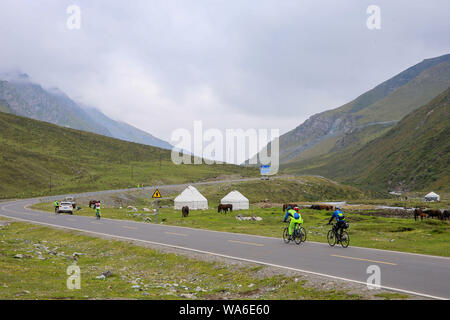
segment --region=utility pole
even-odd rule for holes
[[[50,194],[51,192],[52,186],[51,177],[51,173],[50,175]]]

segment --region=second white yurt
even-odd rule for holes
[[[439,202],[440,200],[440,196],[437,194],[433,192],[428,193],[425,197],[425,201],[435,201]]]
[[[220,203],[223,204],[232,204],[233,208],[233,210],[245,210],[249,209],[249,200],[238,191],[234,190],[229,193],[223,198],[221,199]]]
[[[183,192],[174,199],[174,209],[180,209],[184,206],[188,206],[190,210],[208,209],[208,204],[207,200],[196,188],[192,186],[188,186]]]

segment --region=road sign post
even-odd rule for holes
[[[155,222],[157,225],[158,210],[159,204],[159,200],[156,200],[156,209]]]
[[[157,199],[156,202],[156,209],[155,222],[157,225],[157,220],[159,208],[159,199],[162,197],[161,194],[158,189],[156,189],[152,196],[152,198],[156,198]]]

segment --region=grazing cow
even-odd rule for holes
[[[96,200],[91,200],[90,199],[89,204],[90,209],[93,204],[94,207],[94,209],[97,202],[98,204],[98,201]]]
[[[182,217],[188,217],[189,211],[189,207],[187,206],[183,206],[181,210],[182,212]]]
[[[219,204],[218,207],[218,213],[222,212],[223,210],[226,213],[229,209],[232,213],[233,209],[232,211],[232,204]]]
[[[439,219],[440,220],[442,220],[443,216],[441,211],[439,210],[435,210],[429,209],[424,211],[428,216],[430,218],[435,218],[435,217]]]
[[[443,214],[442,215],[442,219],[445,220],[449,220],[450,218],[450,211],[448,210],[444,210]]]
[[[334,206],[330,205],[311,205],[310,209],[321,210],[325,210],[329,211],[330,210],[334,210]]]
[[[423,221],[423,219],[427,217],[426,213],[421,210],[423,209],[417,208],[414,210],[414,218],[416,222],[420,216],[421,221]]]
[[[295,208],[293,207],[298,207],[298,205],[296,204],[283,204],[283,212],[285,212],[288,207]]]

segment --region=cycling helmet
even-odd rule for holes
[[[296,211],[299,211],[299,209],[296,205],[293,209]]]
[[[297,213],[295,213],[294,216],[295,219],[297,219],[301,216]]]

